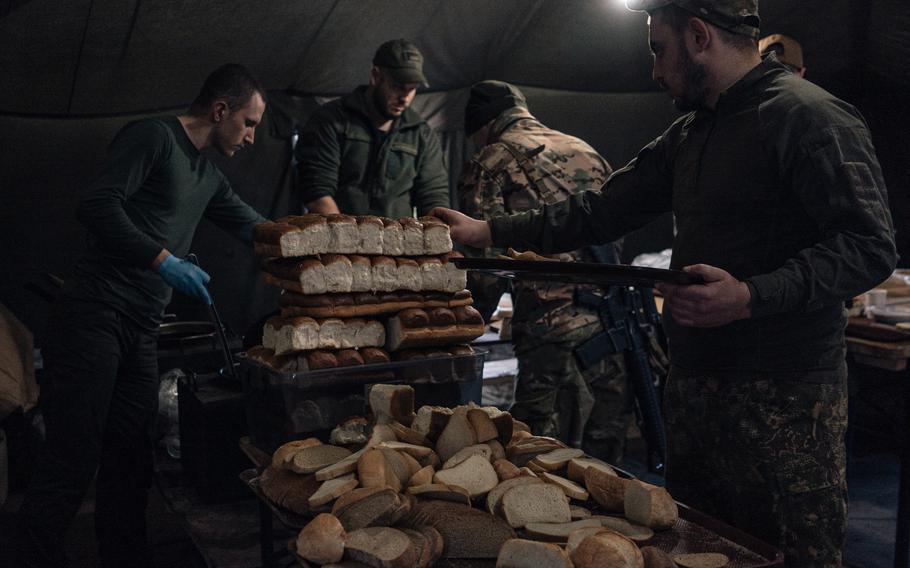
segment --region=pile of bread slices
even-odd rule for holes
[[[459,255],[453,251],[448,226],[435,217],[392,219],[367,216],[305,214],[262,223],[253,229],[254,250],[261,258],[266,281],[281,288],[280,315],[269,319],[264,326],[262,344],[248,353],[251,357],[280,371],[301,371],[402,360],[470,354],[472,350],[466,344],[483,333],[484,320],[472,306],[471,294],[466,289],[466,273],[449,261]]]
[[[532,436],[526,425],[494,407],[461,406],[454,408],[423,406],[414,412],[413,391],[408,385],[374,385],[368,396],[374,420],[356,419],[333,430],[330,445],[313,438],[291,442],[279,448],[258,481],[265,496],[279,506],[314,519],[302,529],[293,547],[302,565],[331,565],[343,562],[385,568],[429,566],[439,559],[497,559],[497,567],[531,568],[612,566],[619,567],[720,566],[727,564],[689,564],[684,554],[674,560],[656,548],[645,545],[655,532],[673,529],[678,517],[677,505],[663,488],[618,476],[611,466],[551,438]]]

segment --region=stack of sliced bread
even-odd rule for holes
[[[281,506],[309,515],[322,514],[305,527],[295,545],[298,556],[313,565],[352,560],[370,566],[428,566],[437,558],[497,558],[497,566],[523,568],[618,566],[640,568],[674,566],[672,558],[653,547],[643,546],[659,531],[673,529],[678,517],[677,505],[663,488],[619,476],[610,465],[552,438],[532,435],[526,425],[494,407],[462,406],[453,408],[425,406],[415,410],[413,389],[409,386],[380,384],[372,387],[368,397],[373,416],[367,442],[348,449],[311,440],[295,441],[280,447],[260,479],[263,492]]]
[[[268,319],[263,329],[262,345],[248,353],[250,357],[285,373],[426,357],[449,357],[466,352],[454,353],[449,347],[465,345],[483,333],[484,321],[473,307],[470,292],[466,290],[466,273],[450,261],[460,254],[453,252],[448,226],[435,217],[407,218],[396,220],[367,216],[305,214],[262,223],[254,228],[253,240],[256,253],[263,257],[262,268],[267,282],[283,289],[280,299],[281,315]],[[389,352],[418,350],[401,357],[389,357]]]

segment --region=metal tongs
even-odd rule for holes
[[[222,374],[225,374],[231,378],[236,380],[235,365],[229,346],[222,322],[214,302],[214,298],[212,298],[212,302],[209,306],[209,311],[217,330],[221,345],[226,367],[226,370],[222,368]],[[193,252],[187,255],[188,261],[201,268],[197,257]]]

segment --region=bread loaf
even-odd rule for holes
[[[460,306],[450,310],[442,308],[433,309],[434,315],[432,320],[427,312],[421,309],[405,310],[387,320],[386,329],[387,348],[391,351],[457,343],[468,342],[483,334],[484,324],[479,312],[469,306]],[[451,325],[453,318],[455,325]]]
[[[404,236],[401,224],[398,221],[383,217],[381,220],[383,224],[382,249],[382,254],[389,256],[397,256],[405,254],[404,245]]]
[[[417,220],[413,218],[407,217],[398,220],[402,228],[403,234],[403,243],[404,255],[409,256],[417,256],[425,254],[423,231],[423,225]]]
[[[678,518],[678,508],[675,502],[665,488],[652,485],[637,480],[628,483],[624,497],[624,512],[628,520],[651,528],[655,530],[666,530],[671,528],[675,525]]]
[[[379,322],[356,319],[343,320],[336,318],[315,319],[306,317],[285,318],[276,316],[267,320],[263,330],[263,346],[272,350],[277,354],[320,349],[341,349],[367,347],[380,347],[385,340],[385,330]],[[309,369],[313,367],[308,359]]]
[[[625,494],[632,481],[607,473],[600,469],[589,466],[585,471],[584,476],[585,486],[593,499],[607,511],[612,512],[623,512],[625,508]]]
[[[428,256],[425,256],[415,259],[419,267],[422,289],[446,291],[446,272],[439,258]]]
[[[343,527],[336,517],[330,514],[322,513],[317,516],[301,530],[296,540],[296,551],[299,556],[310,562],[320,565],[338,562],[342,559],[345,547],[346,533]]]
[[[384,226],[381,218],[374,216],[357,216],[356,218],[360,242],[359,247],[355,252],[359,252],[363,254],[383,254],[383,248]]]
[[[445,255],[441,258],[444,268],[446,276],[446,281],[444,290],[450,292],[455,292],[463,289],[467,287],[467,271],[456,267],[454,262],[451,262],[452,259],[464,257],[462,254],[456,251],[452,251]]]
[[[447,501],[429,500],[418,502],[409,514],[402,519],[402,523],[407,527],[431,526],[440,532],[445,542],[444,558],[496,558],[502,545],[508,540],[515,537],[514,531],[502,520],[466,505]]]
[[[500,550],[496,564],[496,568],[572,568],[572,564],[566,552],[558,545],[522,539],[511,539],[504,544]]]
[[[370,406],[379,423],[397,422],[406,426],[411,424],[415,418],[414,405],[414,391],[413,387],[406,385],[376,384],[370,389],[369,398]]]
[[[363,563],[374,568],[413,568],[417,560],[417,556],[414,546],[406,534],[399,530],[385,527],[371,527],[348,532],[345,546],[344,557],[348,559]]]
[[[644,562],[641,552],[633,542],[619,534],[606,529],[604,529],[583,539],[572,552],[570,556],[575,568],[599,568],[605,566],[620,568],[643,568]]]
[[[419,220],[423,226],[424,244],[424,254],[438,254],[445,253],[452,250],[453,244],[450,235],[449,227],[440,218],[429,216],[424,216],[419,218]]]
[[[397,266],[397,276],[398,288],[405,290],[420,291],[424,289],[424,285],[419,265],[417,261],[411,258],[399,257],[395,259]]]

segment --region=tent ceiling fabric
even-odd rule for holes
[[[640,92],[658,89],[651,80],[644,14],[627,11],[620,0],[303,0],[296,2],[261,2],[245,0],[19,0],[0,11],[0,113],[51,116],[114,115],[183,107],[192,100],[203,77],[214,67],[230,60],[252,67],[269,89],[292,89],[302,93],[327,96],[343,94],[367,80],[372,53],[380,43],[393,37],[409,37],[423,48],[431,91],[459,90],[481,79],[498,78],[521,85],[581,92]],[[910,57],[906,29],[891,25],[889,33],[874,33],[889,21],[909,22],[906,0],[761,0],[764,33],[783,32],[802,40],[813,80],[834,91],[854,81],[849,67],[864,60],[858,56],[855,17],[864,7],[870,18],[872,63],[886,71],[905,68]]]

